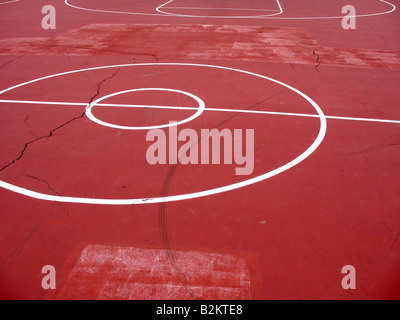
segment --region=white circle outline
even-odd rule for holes
[[[213,65],[182,63],[146,63],[144,64],[132,64],[105,66],[82,69],[65,72],[43,77],[16,85],[1,91],[0,95],[14,89],[40,81],[66,75],[89,71],[116,68],[143,66],[152,66],[156,65],[165,66],[185,66],[202,67],[233,71],[253,76],[264,79],[285,87],[301,96],[311,104],[317,112],[320,120],[320,129],[317,137],[311,146],[298,157],[284,165],[276,169],[256,177],[237,183],[226,186],[193,193],[171,196],[152,198],[128,199],[105,199],[85,198],[58,196],[44,194],[29,190],[10,184],[0,180],[0,187],[33,198],[41,200],[70,203],[108,205],[123,205],[150,204],[177,201],[193,199],[199,198],[222,193],[234,190],[260,182],[275,176],[292,168],[302,162],[312,154],[321,144],[325,137],[327,130],[327,122],[326,117],[318,104],[305,94],[297,89],[280,81],[265,76],[248,71],[227,67]]]
[[[183,15],[170,13],[159,10],[161,8],[172,1],[163,4],[155,9],[159,14],[151,13],[146,13],[118,11],[95,9],[86,8],[73,5],[68,2],[70,0],[65,0],[65,4],[70,7],[73,8],[86,11],[95,12],[105,13],[118,14],[132,15],[149,16],[154,16],[163,17],[167,16],[174,17],[182,17],[201,18],[205,18],[238,19],[242,19],[261,18],[273,16],[277,15],[282,14],[282,11],[278,13],[265,15],[241,16],[215,16]]]
[[[277,16],[273,17],[267,16],[239,16],[229,17],[217,16],[213,17],[207,16],[194,16],[170,14],[158,14],[144,13],[130,12],[116,11],[93,9],[80,7],[73,5],[68,2],[70,0],[65,0],[65,4],[70,7],[81,10],[95,12],[105,13],[120,14],[133,15],[150,16],[169,17],[208,18],[243,19],[265,19],[288,20],[314,20],[337,19],[343,19],[346,15],[340,16],[316,17],[287,17]],[[354,18],[371,17],[385,15],[393,12],[398,8],[393,4],[384,0],[376,0],[391,6],[392,8],[391,10],[383,12],[368,14],[364,14],[352,16],[346,16],[349,18]]]
[[[129,130],[146,130],[159,129],[171,127],[180,125],[191,121],[200,116],[204,112],[205,108],[205,104],[203,100],[196,96],[190,93],[183,91],[174,89],[160,88],[141,88],[137,89],[134,89],[117,92],[100,98],[95,101],[90,103],[86,110],[86,114],[89,119],[101,125],[112,128],[116,129]],[[158,91],[173,92],[183,94],[188,96],[197,101],[199,105],[197,112],[193,115],[183,120],[163,125],[150,126],[144,127],[133,127],[116,125],[100,120],[93,115],[92,110],[95,105],[107,99],[117,95],[121,95],[126,93],[137,92],[141,91]]]

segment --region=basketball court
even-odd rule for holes
[[[400,116],[398,88],[400,83],[400,21],[397,1],[367,0],[321,2],[316,0],[145,0],[67,0],[53,4],[42,0],[0,1],[0,239],[0,299],[118,299],[159,300],[372,299],[400,299],[400,166]],[[237,174],[238,163],[183,163],[149,164],[145,156],[151,144],[148,131],[164,132],[169,145],[183,146],[177,135],[186,129],[197,133],[198,159],[202,159],[201,130],[255,131],[253,169],[249,174]],[[56,8],[56,29],[43,30],[41,7],[50,4]],[[356,30],[344,30],[342,8],[350,4],[356,8]],[[42,267],[50,265],[56,269],[56,289],[44,291]],[[342,267],[355,267],[357,289],[344,290]]]

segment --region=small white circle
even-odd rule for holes
[[[141,88],[139,89],[134,89],[117,92],[100,98],[90,103],[86,110],[86,114],[89,119],[101,125],[117,129],[130,130],[148,130],[165,128],[169,127],[176,126],[189,122],[200,116],[204,112],[205,108],[205,104],[203,100],[196,96],[190,93],[180,90],[161,88]],[[133,92],[139,92],[142,91],[156,91],[173,92],[183,94],[190,97],[198,102],[198,108],[197,112],[193,115],[181,121],[169,123],[170,124],[152,126],[142,127],[138,127],[122,126],[109,123],[100,120],[93,115],[92,110],[94,106],[107,99],[115,96]]]

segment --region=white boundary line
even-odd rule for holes
[[[93,12],[105,13],[120,14],[131,15],[150,16],[156,16],[160,17],[161,16],[165,16],[164,14],[162,15],[159,14],[145,13],[132,12],[118,11],[107,10],[95,9],[80,7],[75,5],[69,4],[71,3],[67,2],[71,0],[65,0],[65,4],[70,7],[81,10]]]
[[[70,71],[43,77],[13,86],[4,90],[0,91],[0,95],[10,91],[39,81],[76,73],[97,70],[143,66],[177,66],[200,67],[231,71],[245,74],[266,80],[282,86],[296,93],[311,104],[317,111],[320,123],[320,129],[318,135],[315,140],[307,150],[293,160],[282,166],[276,169],[256,177],[237,183],[213,189],[186,194],[172,196],[153,198],[125,199],[92,199],[75,197],[57,196],[40,193],[22,188],[0,180],[0,186],[11,191],[30,197],[41,200],[71,203],[107,205],[127,205],[142,204],[159,203],[185,200],[199,198],[222,193],[238,189],[255,184],[275,176],[288,170],[299,164],[313,154],[321,144],[325,137],[327,130],[327,121],[323,112],[319,106],[309,97],[305,94],[297,89],[280,81],[255,73],[243,70],[221,66],[201,64],[177,63],[148,63],[146,64],[132,64],[105,66]]]
[[[259,11],[263,12],[266,11],[273,12],[277,12],[280,10],[264,9],[256,9],[238,8],[207,8],[203,7],[199,8],[193,7],[165,7],[165,6],[162,8],[167,9],[177,9],[204,10],[216,10],[214,9],[221,10],[242,11]]]
[[[0,5],[12,3],[21,1],[19,0],[13,0],[5,2],[0,2]]]
[[[348,18],[354,18],[371,17],[389,14],[393,12],[397,9],[395,5],[387,1],[383,0],[377,0],[379,1],[386,4],[391,5],[392,9],[388,11],[377,13],[356,15],[354,16],[345,16]],[[341,15],[343,16],[335,16],[315,17],[280,17],[277,19],[290,20],[315,20],[336,19],[343,19],[345,15]]]
[[[267,19],[290,20],[312,20],[339,19],[343,19],[344,15],[340,16],[316,17],[286,17],[278,16],[280,17],[263,16],[233,17],[227,17],[219,16],[216,18],[237,19],[235,18],[241,19],[245,18],[252,19]],[[179,15],[165,13],[159,14],[145,13],[131,12],[117,11],[94,9],[86,8],[73,5],[68,2],[72,0],[64,0],[66,5],[76,9],[94,12],[106,13],[121,14],[131,15],[152,16],[164,16],[175,17]],[[357,15],[351,17],[359,18],[364,17],[370,17],[384,15],[394,12],[398,8],[393,4],[384,0],[377,0],[392,7],[392,10],[377,13]],[[182,17],[211,18],[213,18],[209,16],[180,16]],[[172,1],[171,1],[163,5],[165,6]],[[280,6],[282,11],[283,11],[282,7]]]
[[[110,107],[133,108],[151,108],[160,109],[191,110],[198,110],[198,108],[188,107],[167,106],[149,105],[116,104],[98,103],[97,102],[96,106],[106,107]],[[48,105],[53,105],[76,106],[83,106],[88,107],[87,103],[64,102],[37,101],[15,100],[0,100],[0,103],[29,104]]]
[[[172,13],[160,10],[162,9],[160,8],[168,8],[165,6],[172,3],[176,0],[169,0],[169,1],[156,8],[156,11],[163,14],[178,17],[202,18],[226,18],[231,19],[235,18],[236,19],[257,18],[262,18],[275,16],[279,15],[283,13],[283,10],[279,0],[275,0],[279,8],[279,12],[272,14],[263,15],[241,16],[217,16],[195,15],[188,15]],[[222,9],[223,11],[223,8],[214,8],[215,10]],[[171,9],[175,7],[170,7]],[[202,8],[197,8],[200,9]],[[250,10],[252,9],[247,9]]]
[[[281,116],[306,117],[311,118],[318,118],[319,116],[314,114],[294,113],[252,110],[235,109],[215,108],[209,108],[205,107],[203,111],[218,112],[245,113],[249,114],[272,115]],[[195,111],[199,108],[189,107],[166,106],[152,105],[121,104],[96,103],[96,106],[103,107],[126,108],[139,108],[156,109],[179,110],[191,110]],[[0,103],[26,104],[43,105],[70,106],[88,107],[88,103],[60,102],[38,101],[14,100],[0,100]],[[353,121],[368,122],[385,123],[400,124],[400,120],[379,119],[373,118],[346,117],[342,116],[331,116],[325,115],[326,119],[336,120]]]

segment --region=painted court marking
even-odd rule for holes
[[[13,1],[0,2],[0,5],[12,3],[21,1],[19,0],[11,0]]]
[[[174,0],[165,3],[154,9],[159,13],[141,13],[137,12],[117,11],[107,10],[95,9],[80,7],[76,5],[69,3],[70,0],[65,0],[65,4],[73,8],[81,10],[96,12],[106,13],[119,14],[133,15],[154,16],[161,16],[166,17],[164,16],[177,17],[192,17],[201,18],[199,17],[212,18],[239,19],[256,18],[256,17],[260,18],[265,17],[272,16],[283,13],[283,10],[280,4],[279,0],[276,1],[280,9],[278,13],[268,15],[246,16],[212,16],[190,15],[183,15],[170,13],[162,11],[161,8],[173,2]],[[253,11],[263,10],[258,9]],[[218,7],[213,9],[219,9]],[[225,7],[220,9],[226,9]],[[248,10],[253,10],[251,9],[245,9]],[[271,11],[269,10],[264,10],[265,11]]]
[[[72,203],[114,205],[127,205],[142,204],[159,203],[192,199],[204,197],[239,189],[265,180],[275,176],[292,168],[300,163],[310,156],[321,144],[325,137],[327,129],[327,121],[323,112],[319,106],[312,99],[302,92],[282,82],[262,75],[247,71],[238,69],[213,65],[181,63],[147,63],[145,64],[132,64],[105,66],[70,71],[43,77],[10,87],[4,90],[0,91],[0,95],[10,91],[39,81],[76,73],[97,70],[143,66],[178,66],[199,67],[237,72],[266,80],[282,86],[294,92],[307,101],[316,109],[320,123],[320,129],[318,135],[312,145],[295,159],[276,169],[253,178],[237,183],[221,187],[193,193],[162,197],[153,198],[125,199],[105,199],[85,198],[62,196],[57,196],[40,193],[19,187],[11,184],[4,181],[0,181],[0,186],[11,191],[30,197],[41,200]]]
[[[282,116],[297,117],[314,118],[318,118],[319,116],[315,114],[287,112],[282,112],[258,110],[225,109],[217,108],[206,108],[202,111],[228,112],[232,112],[256,114],[260,114]],[[151,105],[129,104],[101,103],[97,103],[96,106],[104,107],[125,108],[139,108],[158,109],[181,110],[198,110],[198,108],[188,107],[162,106]],[[0,103],[29,104],[63,106],[80,107],[87,107],[88,103],[78,102],[45,101],[17,100],[0,100]],[[353,121],[370,122],[387,123],[400,124],[400,120],[379,119],[371,118],[346,117],[336,116],[329,116],[325,115],[326,119],[336,120]]]
[[[237,19],[269,19],[292,20],[311,20],[338,19],[343,19],[344,15],[338,16],[331,16],[319,17],[315,16],[305,17],[286,17],[281,15],[284,14],[284,10],[280,4],[279,0],[276,0],[282,12],[278,15],[252,16],[213,16],[191,15],[181,15],[163,12],[158,9],[162,8],[168,4],[173,2],[173,0],[166,3],[156,8],[155,8],[160,14],[134,12],[116,11],[96,9],[86,8],[77,6],[70,3],[71,0],[65,0],[65,4],[73,8],[86,11],[105,13],[120,14],[132,15],[153,16],[161,16],[180,17],[203,18],[214,18]],[[395,5],[385,0],[376,0],[390,6],[391,6],[391,10],[380,12],[368,14],[362,14],[348,17],[362,18],[360,17],[370,17],[384,15],[394,12],[397,8]]]
[[[394,5],[384,0],[377,0],[388,5],[392,7],[392,9],[391,10],[377,13],[365,14],[359,14],[361,15],[356,14],[355,16],[346,16],[349,18],[354,18],[371,17],[389,14],[395,11],[398,8]],[[344,15],[340,16],[334,16],[314,17],[280,17],[277,19],[290,20],[304,20],[333,19],[343,19]]]
[[[219,108],[209,108],[205,107],[203,111],[218,112],[225,112],[242,113],[268,115],[286,116],[299,117],[318,118],[320,116],[313,114],[293,113],[283,112],[279,112],[251,110]],[[188,107],[167,106],[151,105],[122,104],[116,104],[98,103],[95,105],[104,107],[127,108],[138,108],[159,109],[182,110],[198,110],[198,108]],[[0,103],[26,104],[41,105],[68,106],[73,106],[86,107],[89,105],[86,103],[62,102],[48,101],[39,101],[17,100],[0,100]],[[368,122],[385,123],[400,124],[400,120],[379,119],[373,118],[346,117],[340,116],[333,116],[325,115],[325,119],[338,120],[351,121]]]
[[[162,8],[167,9],[181,9],[200,10],[213,10],[217,9],[218,10],[237,11],[263,11],[261,12],[268,11],[273,12],[277,12],[280,10],[266,9],[257,9],[239,8],[209,8],[203,7],[199,8],[195,7],[165,7],[165,6]]]
[[[132,130],[145,130],[158,129],[176,126],[189,122],[200,116],[204,112],[205,104],[203,100],[196,96],[190,93],[184,91],[172,89],[158,88],[143,88],[139,89],[135,89],[118,92],[102,97],[91,103],[86,110],[86,114],[89,119],[101,125],[117,129]],[[173,92],[182,94],[188,96],[197,101],[198,105],[197,112],[193,115],[181,121],[163,125],[152,126],[142,127],[134,127],[122,126],[108,123],[100,120],[93,115],[92,111],[93,107],[102,101],[115,96],[127,93],[136,92],[140,92],[143,91],[156,91]]]
[[[162,8],[165,9],[168,4],[172,4],[175,0],[171,0],[156,8],[156,11],[161,13],[164,14],[179,17],[203,18],[243,18],[270,17],[282,14],[283,10],[279,0],[275,0],[279,8],[278,12],[271,14],[264,15],[242,16],[218,16],[196,15],[187,15],[168,12],[161,10]],[[214,8],[212,9],[219,10],[228,10],[225,8]],[[170,9],[176,9],[178,8],[171,7],[167,7]],[[201,8],[195,8],[196,9],[203,9]],[[256,10],[254,11],[259,11],[260,9]],[[194,8],[190,8],[190,9],[194,9]],[[248,9],[246,10],[250,10],[252,9]]]

